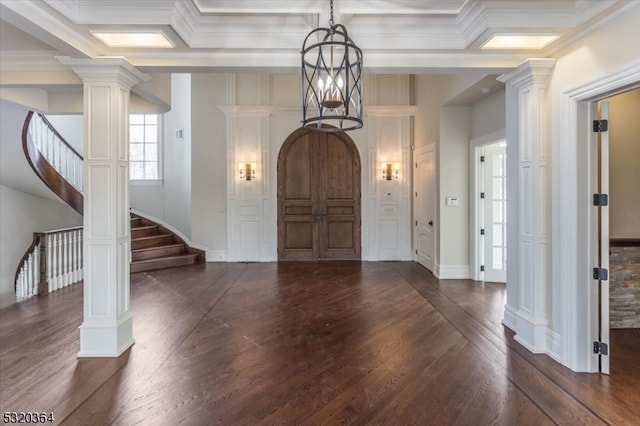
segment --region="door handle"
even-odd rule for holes
[[[324,212],[316,212],[312,215],[314,220],[322,220],[324,218],[325,214]]]
[[[433,220],[432,220],[428,222],[428,225],[432,227],[433,227]]]

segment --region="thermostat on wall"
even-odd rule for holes
[[[459,202],[458,197],[446,197],[446,205],[449,206],[458,206],[459,204]]]

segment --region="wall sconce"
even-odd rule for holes
[[[399,163],[382,163],[382,178],[386,180],[398,179],[400,166]]]
[[[243,180],[249,181],[253,179],[255,179],[256,173],[256,163],[238,163],[239,175],[240,179]]]

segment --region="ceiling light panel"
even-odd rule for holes
[[[557,39],[559,35],[495,35],[484,44],[482,45],[481,49],[541,49]]]
[[[172,48],[176,46],[161,32],[91,32],[94,36],[110,47],[148,48]]]

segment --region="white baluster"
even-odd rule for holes
[[[27,259],[26,265],[27,267],[26,271],[27,293],[27,297],[31,297],[33,294],[33,279],[32,274],[33,272],[32,267],[33,257],[32,259],[32,254],[30,254]]]
[[[71,256],[70,247],[71,243],[69,239],[70,235],[68,231],[64,233],[64,246],[65,260],[64,264],[65,270],[65,281],[64,286],[67,286],[72,283],[71,276],[71,265],[70,254]]]
[[[18,275],[18,277],[16,281],[16,295],[18,300],[22,299],[24,296],[24,291],[23,287],[24,285],[23,281],[24,271],[24,265],[23,265]]]
[[[34,247],[33,253],[34,259],[34,284],[35,292],[37,295],[40,276],[40,255],[39,244]]]
[[[46,265],[47,266],[46,273],[46,279],[48,287],[49,292],[53,291],[52,285],[53,283],[53,267],[54,263],[53,254],[53,242],[50,234],[44,234],[44,238],[46,239],[46,250],[47,254]]]

